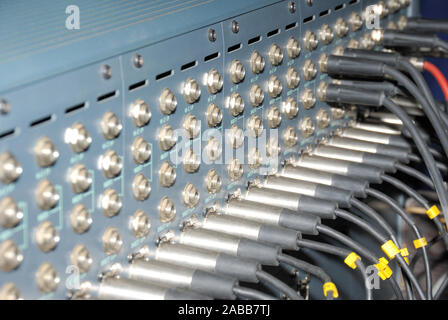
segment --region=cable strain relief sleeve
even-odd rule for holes
[[[321,219],[317,216],[310,214],[303,213],[299,213],[295,211],[287,209],[283,209],[280,214],[279,224],[283,227],[293,229],[298,231],[304,234],[313,235],[317,235],[318,233],[316,226],[321,223]]]
[[[365,191],[368,186],[369,186],[369,182],[364,179],[356,179],[336,174],[332,176],[332,186],[340,188],[346,190],[353,190],[354,194],[357,196],[365,198],[367,196]]]
[[[290,229],[270,225],[264,224],[260,228],[258,238],[260,241],[280,246],[282,249],[291,250],[298,250],[298,246],[297,241],[301,236],[300,232]]]
[[[366,77],[382,78],[384,75],[384,63],[377,62],[364,59],[355,59],[347,57],[341,56],[330,55],[328,59],[327,66],[327,73],[331,76],[336,76],[338,77],[346,75],[346,76],[359,77],[365,78]]]
[[[341,207],[346,207],[344,208],[350,207],[350,199],[351,199],[353,195],[353,191],[345,190],[337,188],[324,185],[317,185],[316,189],[315,190],[315,195],[317,198],[324,199],[328,199],[332,201],[336,201]]]
[[[239,242],[237,253],[238,256],[249,259],[253,259],[257,261],[264,265],[277,266],[279,265],[277,258],[281,251],[281,248],[277,246],[270,246],[266,244],[259,243],[255,241],[243,238]]]
[[[257,270],[261,270],[261,266],[257,261],[228,255],[224,253],[220,253],[217,258],[215,269],[215,272],[237,278],[238,280],[256,283],[258,279],[256,275]]]
[[[369,50],[357,49],[352,48],[348,48],[344,50],[344,56],[360,59],[366,59],[381,62],[397,68],[399,57],[400,59],[400,54],[393,52],[385,52]]]
[[[369,182],[374,183],[380,183],[382,182],[382,178],[381,178],[384,173],[384,170],[380,168],[372,166],[362,164],[354,163],[350,163],[347,168],[347,175],[350,176],[363,179],[367,179]]]
[[[407,148],[392,146],[391,145],[377,144],[376,148],[378,154],[382,154],[387,155],[391,157],[396,158],[405,163],[409,163],[409,155],[411,152],[411,148]]]
[[[325,98],[326,102],[332,102],[350,104],[365,106],[379,107],[382,106],[385,96],[384,92],[378,91],[358,89],[351,87],[336,85],[331,83],[327,85],[325,93]]]
[[[212,298],[210,297],[195,293],[190,291],[179,289],[170,288],[166,291],[164,299],[167,300],[212,300]]]
[[[200,270],[196,270],[193,275],[190,286],[191,290],[214,298],[221,299],[228,299],[232,300],[236,298],[233,292],[233,288],[238,284],[237,280],[233,278],[221,276]]]
[[[394,173],[397,171],[396,167],[397,160],[391,157],[383,155],[364,152],[363,157],[363,163],[377,167],[382,168],[387,172]]]
[[[333,201],[330,201],[322,199],[318,199],[309,196],[301,195],[299,199],[299,207],[301,212],[308,213],[318,216],[323,219],[335,219],[336,217],[334,212],[337,207],[337,203]]]

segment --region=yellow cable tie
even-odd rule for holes
[[[409,260],[408,255],[409,257],[409,252],[407,248],[402,248],[400,251],[400,253],[403,257],[407,264],[409,265]]]
[[[382,280],[385,280],[391,277],[393,272],[392,271],[388,265],[388,261],[384,257],[380,257],[379,260],[378,264],[373,265],[377,268],[378,272],[378,274]]]
[[[414,240],[413,243],[415,248],[418,249],[422,247],[424,247],[428,245],[427,241],[425,237],[422,237],[422,238]]]
[[[328,291],[332,291],[333,298],[338,298],[338,291],[334,283],[332,282],[327,282],[323,284],[323,290],[325,297],[327,297]]]
[[[432,220],[437,217],[440,213],[440,211],[436,205],[433,205],[431,208],[426,211],[427,216]]]
[[[398,254],[401,252],[392,240],[388,240],[388,241],[384,243],[381,247],[384,252],[388,257],[391,260]]]
[[[350,268],[355,269],[357,268],[356,263],[357,260],[361,260],[361,257],[354,252],[351,252],[345,259],[344,261]]]

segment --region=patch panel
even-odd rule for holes
[[[266,173],[278,172],[282,162],[311,148],[350,123],[350,113],[330,106],[317,98],[319,82],[328,78],[322,71],[322,57],[346,47],[373,48],[363,18],[366,7],[379,1],[320,1],[311,6],[305,1],[195,1],[123,2],[110,7],[104,2],[79,1],[82,18],[81,30],[70,31],[56,24],[60,4],[48,10],[45,23],[29,34],[22,54],[18,42],[10,36],[0,57],[0,71],[5,76],[0,83],[0,216],[0,296],[30,299],[61,299],[66,297],[75,280],[96,282],[98,274],[116,263],[127,263],[128,255],[144,246],[154,247],[170,231],[178,232],[181,225],[194,218],[201,220],[207,208],[224,205],[225,195],[245,188],[247,183]],[[413,8],[400,8],[381,21],[393,26]],[[103,13],[97,20],[93,19],[95,11]],[[26,14],[18,19],[26,24]]]

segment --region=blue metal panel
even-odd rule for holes
[[[201,0],[179,1],[77,1],[81,11],[81,30],[65,30],[65,8],[68,1],[46,1],[27,3],[16,1],[0,1],[0,38],[3,42],[0,54],[0,74],[8,76],[0,76],[0,99],[5,99],[12,107],[7,115],[0,114],[0,136],[12,129],[14,133],[0,139],[0,153],[10,150],[22,165],[24,173],[16,183],[0,186],[0,198],[10,195],[19,203],[26,216],[18,227],[8,230],[0,228],[0,240],[13,239],[24,254],[24,261],[16,271],[0,274],[0,286],[9,281],[15,282],[25,298],[64,298],[66,293],[65,282],[69,276],[65,270],[70,263],[70,253],[76,244],[85,244],[94,259],[89,272],[81,275],[82,280],[95,281],[98,272],[116,262],[126,263],[128,254],[144,245],[154,246],[155,239],[168,230],[178,230],[180,223],[194,214],[201,218],[203,209],[215,202],[221,203],[225,193],[244,187],[245,182],[259,174],[244,163],[244,178],[234,182],[228,178],[227,163],[209,163],[202,161],[199,172],[193,174],[185,173],[182,163],[174,163],[184,146],[197,145],[202,152],[209,136],[203,134],[193,141],[180,140],[172,151],[164,152],[159,148],[158,134],[162,124],[169,124],[173,129],[181,128],[186,115],[192,114],[202,121],[202,134],[207,131],[205,112],[209,103],[213,102],[220,106],[224,115],[221,127],[206,132],[223,134],[234,124],[245,130],[250,115],[257,114],[263,119],[264,129],[268,128],[266,114],[272,105],[280,107],[289,96],[298,99],[305,88],[311,88],[315,94],[318,83],[327,77],[319,72],[313,81],[305,81],[301,70],[306,59],[311,59],[316,65],[322,53],[331,53],[337,46],[344,46],[352,39],[360,39],[365,30],[356,32],[327,46],[320,44],[316,51],[308,52],[303,45],[303,36],[308,29],[317,34],[323,22],[332,25],[340,16],[346,20],[354,12],[358,12],[375,1],[318,1],[311,7],[300,1],[294,14],[288,10],[288,1],[233,1]],[[284,116],[279,131],[282,150],[280,161],[300,152],[345,125],[349,119],[331,122],[331,127],[319,130],[310,138],[300,136],[300,124],[305,116],[315,120],[318,109],[330,110],[328,105],[318,102],[315,107],[306,111],[301,105],[297,119],[289,120]],[[56,208],[49,211],[41,211],[34,202],[34,190],[42,178],[50,179],[59,189],[61,200]],[[37,166],[32,152],[36,142],[41,136],[50,136],[61,155],[54,166],[43,170]],[[81,122],[91,134],[93,142],[88,151],[76,155],[64,141],[64,130],[76,122]],[[45,261],[52,262],[62,280],[56,292],[44,295],[37,290],[35,283],[35,270]],[[62,238],[55,251],[44,253],[37,248],[33,234],[37,226],[44,220],[52,221]],[[67,181],[68,170],[76,163],[83,163],[93,173],[94,181],[90,191],[76,196]],[[124,159],[122,174],[114,179],[107,179],[98,165],[99,157],[111,148]],[[89,231],[82,235],[75,234],[70,227],[70,214],[76,204],[84,204],[92,214],[93,224]],[[108,188],[113,188],[122,196],[123,206],[121,213],[112,218],[105,217],[99,207],[100,195]],[[144,99],[151,108],[152,118],[148,126],[136,129],[129,115],[129,106],[137,99]],[[113,111],[123,122],[123,130],[117,139],[106,141],[101,132],[100,121],[107,111]],[[100,238],[108,226],[115,226],[120,232],[124,245],[117,255],[105,255]],[[151,220],[151,232],[145,237],[136,239],[128,227],[130,217],[138,209],[143,209]],[[131,146],[136,136],[143,136],[152,146],[151,160],[143,165],[136,165],[132,159]],[[150,181],[152,189],[149,198],[143,202],[135,200],[132,194],[132,182],[137,173],[143,173]],[[182,85],[190,76],[201,84],[202,95],[198,103],[186,104],[182,91]],[[176,94],[178,102],[176,112],[168,116],[160,113],[159,96],[164,88],[169,88]],[[168,160],[176,166],[176,183],[170,188],[160,187],[158,173],[162,162]],[[221,92],[211,95],[202,81],[204,76],[213,67],[224,76],[224,86]],[[158,206],[163,196],[171,197],[176,207],[176,218],[168,223],[160,223]],[[194,209],[189,209],[183,203],[182,192],[187,182],[193,183],[200,191],[200,204]],[[239,92],[245,101],[244,115],[233,118],[226,107],[226,99],[234,92]],[[208,194],[203,178],[210,169],[215,169],[223,179],[223,188],[218,194]],[[240,60],[246,68],[246,79],[237,86],[230,81],[229,66],[234,59]],[[266,92],[263,106],[253,108],[249,102],[249,89],[255,82]],[[267,60],[264,72],[258,75],[251,74],[249,59],[255,49]],[[267,90],[267,83],[271,75],[277,75],[284,84],[281,97],[270,99]],[[299,70],[302,81],[297,89],[288,90],[284,78],[288,66]],[[287,149],[281,137],[283,131],[290,126],[296,129],[300,137],[297,147]],[[294,60],[287,58],[286,44],[291,35],[302,42],[302,54]],[[275,42],[284,52],[284,62],[275,68],[269,64],[268,50]],[[132,59],[137,52],[145,61],[140,69],[133,66]],[[104,64],[112,69],[112,77],[106,80],[100,74]],[[206,36],[210,27],[216,31],[217,40],[211,43]],[[31,122],[50,115],[51,121],[30,127]],[[85,108],[66,114],[66,109],[84,103]],[[109,92],[115,92],[115,96],[100,102],[96,99]],[[239,23],[240,31],[234,34],[230,27],[233,20]],[[172,69],[170,77],[157,80],[155,76]],[[131,91],[129,86],[144,80],[146,85]],[[194,67],[182,71],[180,66],[195,60]],[[262,41],[249,45],[247,40],[259,35]],[[203,58],[217,52],[219,57],[206,62]],[[239,43],[241,48],[228,54],[228,48]],[[285,31],[286,26],[295,22],[298,26]],[[270,37],[266,35],[276,28],[280,32]],[[314,16],[311,22],[303,24],[303,19]],[[329,15],[320,16],[328,8]]]
[[[144,0],[132,1],[108,0],[95,1],[83,0],[75,2],[80,10],[81,26],[79,30],[67,30],[64,24],[68,16],[65,12],[66,7],[74,3],[68,0],[60,1],[45,0],[41,1],[17,1],[11,0],[0,2],[0,38],[2,42],[2,49],[0,53],[0,74],[9,76],[0,78],[0,93],[28,82],[38,80],[88,64],[178,35],[275,2],[275,0],[247,0],[243,1],[233,0],[220,1],[214,0],[171,0],[167,1],[155,0],[148,1]]]

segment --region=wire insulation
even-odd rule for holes
[[[425,71],[429,72],[436,80],[441,88],[446,100],[448,101],[448,82],[446,78],[439,68],[430,62],[426,61],[425,61],[423,66]]]

